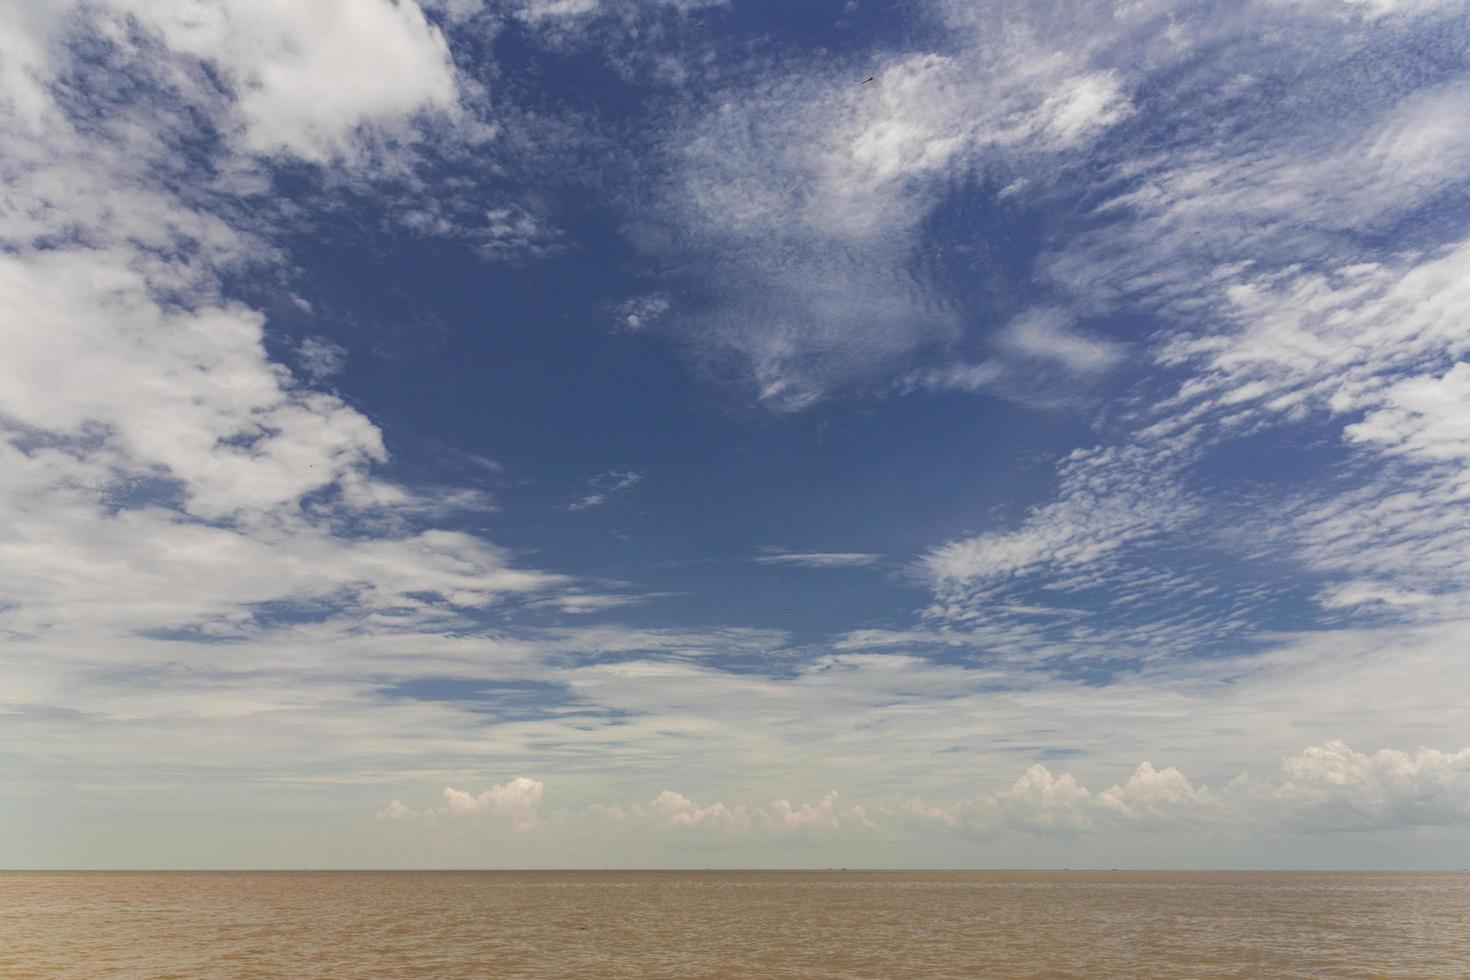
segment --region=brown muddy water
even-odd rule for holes
[[[0,872],[0,977],[763,977],[1470,977],[1470,873],[1124,872]]]

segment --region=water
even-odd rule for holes
[[[1470,873],[990,872],[565,872],[37,873],[0,873],[0,977],[693,977],[1470,977]]]

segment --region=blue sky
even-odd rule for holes
[[[1460,866],[1470,840],[1470,524],[1470,17],[1449,0],[717,3],[700,0],[101,0],[0,6],[0,732],[0,866],[1122,866]]]

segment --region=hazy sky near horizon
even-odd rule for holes
[[[747,3],[740,0],[0,0],[0,866],[1454,866],[1470,861],[1470,14],[1459,0],[940,0]]]

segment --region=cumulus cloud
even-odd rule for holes
[[[687,797],[670,790],[664,790],[645,808],[639,808],[633,813],[651,820],[662,828],[688,830],[705,829],[726,832],[750,832],[756,825],[756,818],[751,809],[742,805],[731,807],[719,802],[702,806]]]
[[[506,825],[511,832],[535,831],[541,827],[540,807],[544,786],[542,782],[526,777],[518,777],[505,784],[493,786],[476,794],[448,787],[443,790],[444,804],[437,808],[415,812],[396,799],[376,814],[377,818],[391,820],[424,819],[429,821],[483,819]]]
[[[994,810],[1005,824],[1044,831],[1077,830],[1086,827],[1089,821],[1086,810],[1093,795],[1070,774],[1055,776],[1043,765],[1033,765],[1012,787],[976,802],[979,810]]]
[[[1454,753],[1422,747],[1411,753],[1382,748],[1371,755],[1355,751],[1342,741],[1309,747],[1281,764],[1288,780],[1270,789],[1270,796],[1292,808],[1298,818],[1314,826],[1354,829],[1453,824],[1470,822],[1470,747]]]
[[[1244,773],[1216,792],[1197,786],[1173,766],[1160,770],[1144,761],[1126,781],[1092,794],[1070,774],[1054,775],[1042,765],[1034,766],[1009,789],[945,805],[914,798],[888,805],[888,813],[903,819],[974,832],[993,832],[1009,828],[1038,833],[1108,831],[1131,827],[1164,828],[1213,825],[1217,828],[1360,830],[1470,823],[1470,749],[1451,753],[1422,747],[1412,754],[1384,748],[1370,755],[1357,752],[1339,740],[1304,749],[1283,761],[1281,780],[1254,781]]]
[[[1141,762],[1127,780],[1093,793],[1071,773],[1055,774],[1043,764],[1033,765],[1008,788],[942,804],[919,797],[891,798],[871,807],[839,805],[837,792],[825,793],[817,802],[796,804],[780,799],[762,807],[720,802],[702,804],[669,789],[644,804],[595,803],[579,809],[563,808],[544,820],[538,814],[543,784],[524,778],[475,794],[446,787],[443,807],[416,812],[396,799],[377,814],[382,819],[486,818],[515,830],[544,829],[569,841],[585,835],[695,835],[706,840],[738,838],[796,838],[813,844],[836,835],[913,833],[924,834],[1083,836],[1143,833],[1168,830],[1278,832],[1382,829],[1470,824],[1470,748],[1454,753],[1420,747],[1414,754],[1384,749],[1368,755],[1335,741],[1308,747],[1282,763],[1283,778],[1263,782],[1242,774],[1217,791],[1193,784],[1181,771]]]
[[[947,804],[937,804],[918,798],[901,799],[889,805],[889,812],[903,819],[974,833],[1017,831],[1041,834],[1073,834],[1147,824],[1160,827],[1189,824],[1208,811],[1216,801],[1206,788],[1195,788],[1183,774],[1171,767],[1160,771],[1143,761],[1125,783],[1116,784],[1100,792],[1091,792],[1072,773],[1054,774],[1044,765],[1035,764],[1009,788]]]
[[[834,791],[826,793],[816,804],[804,803],[794,806],[785,800],[775,800],[761,817],[768,833],[777,834],[797,834],[826,832],[850,829],[869,830],[875,829],[876,825],[868,817],[864,808],[860,806],[841,808],[837,806],[838,794]]]
[[[841,807],[837,805],[838,795],[835,791],[824,794],[818,802],[794,804],[781,798],[764,807],[751,807],[741,804],[731,806],[721,803],[701,805],[676,792],[665,790],[647,805],[618,810],[619,815],[635,821],[642,821],[660,829],[685,833],[703,832],[719,835],[755,835],[777,838],[872,830],[876,827],[861,806]],[[597,817],[602,811],[590,810],[587,815]]]
[[[839,807],[837,792],[825,793],[817,802],[795,804],[780,798],[763,807],[719,802],[702,804],[672,790],[663,790],[649,802],[636,804],[596,803],[580,809],[558,809],[545,824],[538,813],[543,787],[541,783],[522,777],[502,786],[495,786],[476,795],[452,788],[444,789],[445,806],[416,812],[396,799],[376,814],[381,819],[397,820],[419,818],[432,821],[446,817],[488,819],[520,831],[549,827],[553,832],[571,837],[612,833],[688,837],[711,841],[756,837],[771,839],[812,839],[823,835],[872,831],[877,828],[861,806]]]
[[[1187,816],[1210,803],[1208,790],[1195,788],[1183,774],[1173,767],[1157,770],[1148,762],[1143,762],[1124,784],[1114,786],[1100,793],[1096,799],[1098,806],[1128,821],[1166,823],[1182,816]]]

